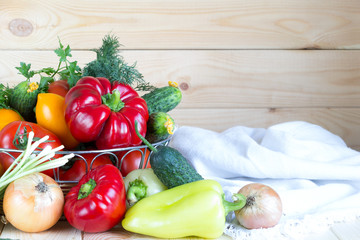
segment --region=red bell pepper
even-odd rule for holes
[[[95,141],[97,149],[107,149],[134,146],[140,145],[142,141],[136,134],[134,127],[134,122],[138,121],[140,134],[145,136],[147,127],[146,124],[149,117],[148,111],[146,103],[131,86],[116,82],[111,83],[107,78],[82,77],[74,87],[70,89],[65,98],[65,119],[74,138],[80,142],[90,142]]]
[[[91,170],[81,179],[77,185],[70,189],[65,198],[64,214],[69,223],[74,227],[85,232],[101,232],[109,230],[122,220],[126,211],[126,192],[122,176],[119,170],[114,165],[106,164]]]

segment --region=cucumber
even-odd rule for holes
[[[32,122],[36,122],[34,107],[36,106],[37,100],[37,96],[39,92],[38,87],[40,86],[36,83],[29,83],[31,82],[26,80],[26,81],[21,82],[12,89],[10,90],[9,99],[9,105],[20,113],[21,116],[27,121]]]
[[[172,135],[175,127],[173,118],[167,113],[161,112],[157,112],[151,114],[147,123],[147,130],[145,138],[151,143],[155,143],[166,139],[171,135]]]
[[[167,188],[172,188],[184,184],[200,180],[203,180],[203,178],[189,163],[182,155],[180,152],[173,148],[166,146],[159,145],[156,149],[150,156],[150,164],[155,174],[160,180]]]
[[[178,88],[176,83],[170,82],[169,81],[169,86],[158,88],[142,96],[142,98],[146,101],[148,109],[149,115],[155,112],[164,112],[166,113],[175,108],[181,101],[182,97],[182,93],[180,89]]]
[[[137,122],[135,122],[135,128],[137,135],[152,151],[150,155],[150,164],[155,174],[159,179],[167,188],[171,188],[188,183],[205,179],[193,168],[180,152],[175,149],[168,146],[164,146],[160,145],[156,148],[149,143],[138,131]]]

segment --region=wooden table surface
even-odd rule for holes
[[[61,220],[49,230],[39,233],[26,233],[18,230],[10,224],[1,224],[1,233],[0,238],[28,240],[30,239],[43,240],[50,240],[48,239],[57,240],[65,240],[69,239],[76,240],[93,240],[100,239],[104,240],[109,239],[155,239],[151,237],[132,233],[125,231],[119,224],[112,229],[106,232],[100,233],[85,233],[73,228],[66,220]],[[350,223],[337,223],[328,231],[319,234],[307,236],[304,240],[353,240],[360,239],[360,219]],[[232,239],[228,236],[224,235],[218,239],[227,240]],[[198,239],[194,237],[185,239]]]

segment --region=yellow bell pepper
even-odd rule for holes
[[[72,149],[78,146],[79,142],[73,137],[66,123],[64,115],[65,101],[64,97],[57,94],[51,93],[39,93],[37,97],[37,101],[35,113],[36,113],[36,120],[39,125],[54,133],[61,141],[64,146],[68,149]]]
[[[195,236],[205,238],[217,238],[222,235],[225,227],[225,217],[230,211],[234,211],[240,209],[245,206],[246,201],[246,197],[240,194],[234,194],[239,199],[234,202],[229,202],[224,199],[224,194],[221,185],[217,182],[213,180],[201,180],[185,184],[163,191],[142,199],[129,209],[126,213],[122,223],[123,228],[128,231],[143,234],[160,238],[179,238],[189,236]]]

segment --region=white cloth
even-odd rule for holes
[[[237,192],[244,185],[251,182],[259,182],[269,185],[279,193],[283,204],[283,215],[279,224],[273,228],[256,230],[247,230],[241,227],[232,214],[227,219],[227,226],[224,232],[235,239],[302,239],[305,235],[327,230],[332,223],[340,221],[348,221],[360,218],[360,153],[348,147],[342,139],[321,127],[307,122],[296,121],[283,123],[272,126],[267,129],[237,126],[220,133],[200,128],[186,126],[178,127],[169,145],[182,152],[181,153],[205,179],[216,179],[223,187],[227,199],[231,200],[232,194]]]

